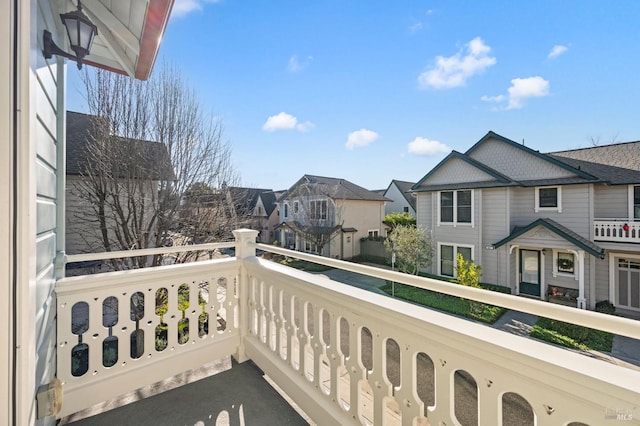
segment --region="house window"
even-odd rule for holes
[[[439,275],[453,277],[457,276],[455,271],[457,254],[461,254],[465,260],[473,260],[473,250],[471,246],[463,246],[443,244],[439,244]]]
[[[544,188],[535,188],[535,213],[542,210],[547,211],[558,211],[559,213],[562,211],[561,200],[561,187],[546,187]]]
[[[284,206],[284,217],[285,219],[288,218],[288,204],[285,203]]]
[[[634,186],[633,189],[633,219],[636,220],[640,220],[640,186]]]
[[[327,200],[318,200],[316,201],[310,201],[310,218],[314,220],[327,220]]]
[[[297,201],[295,201],[293,205],[293,212],[294,214],[298,214],[299,210],[299,202]]]
[[[317,245],[311,242],[305,240],[305,251],[311,253],[317,253]]]
[[[406,207],[403,208],[403,212],[406,213],[410,212],[409,211],[409,207],[404,206]]]
[[[369,230],[368,233],[368,237],[371,238],[375,238],[379,236],[379,230],[377,229],[373,230]]]
[[[574,254],[570,253],[559,252],[557,256],[556,266],[559,273],[565,273],[574,274],[575,270],[575,263]]]
[[[458,190],[456,191],[443,191],[439,193],[439,215],[440,213],[439,222],[441,223],[464,224],[472,224],[473,210],[473,190]]]

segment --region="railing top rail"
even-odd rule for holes
[[[507,294],[464,286],[435,279],[417,276],[384,269],[290,250],[266,244],[255,243],[254,247],[265,251],[311,262],[408,285],[498,306],[596,329],[630,337],[636,339],[640,339],[640,321],[578,309]]]
[[[235,242],[225,242],[189,245],[165,247],[160,247],[144,249],[138,249],[92,253],[67,255],[66,263],[75,262],[113,259],[130,257],[145,256],[160,254],[180,253],[194,251],[209,251],[222,248],[230,248],[235,247]]]

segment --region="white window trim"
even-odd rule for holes
[[[616,304],[616,299],[617,283],[616,279],[617,267],[617,263],[619,258],[640,259],[640,254],[636,254],[619,252],[609,252],[609,298],[610,302]],[[635,311],[639,309],[633,307],[627,306],[622,306],[623,309]]]
[[[640,186],[640,185],[629,185],[628,188],[628,220],[631,221],[637,220],[634,216],[634,189],[636,186]]]
[[[289,206],[287,202],[284,202],[283,205],[283,217],[284,219],[288,219],[289,217]]]
[[[373,238],[378,237],[380,236],[380,232],[379,229],[371,229],[367,231],[367,235],[368,237],[371,236],[371,233],[375,233],[378,235],[374,235]]]
[[[557,211],[558,213],[562,213],[562,186],[546,186],[544,187],[535,187],[535,206],[534,210],[536,213],[542,211]],[[551,189],[556,187],[557,191],[557,207],[540,207],[540,200],[539,193],[540,189]]]
[[[437,242],[437,273],[439,276],[443,276],[441,269],[441,246],[452,246],[454,249],[454,273],[453,278],[457,278],[456,265],[456,260],[459,247],[467,248],[471,248],[471,258],[475,263],[475,252],[474,245],[461,244],[442,242]],[[445,277],[449,277],[448,275]]]
[[[437,191],[437,210],[438,226],[445,225],[456,227],[459,226],[467,226],[474,227],[474,223],[475,199],[475,189],[462,189],[460,190],[455,190]],[[456,193],[460,191],[471,191],[471,223],[457,221],[457,194]],[[453,201],[453,222],[442,222],[441,217],[441,192],[454,192]]]
[[[579,278],[578,273],[578,264],[577,266],[578,261],[574,252],[569,250],[553,249],[552,258],[552,273],[553,277],[569,277],[578,280]],[[574,259],[574,273],[562,272],[558,270],[557,262],[559,253],[565,253],[572,254]]]

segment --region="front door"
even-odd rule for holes
[[[535,296],[541,296],[540,283],[540,251],[521,249],[520,252],[520,282],[519,284],[520,294]]]

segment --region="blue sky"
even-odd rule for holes
[[[203,105],[224,121],[225,137],[233,149],[233,160],[245,186],[284,190],[306,173],[344,178],[369,189],[385,189],[393,178],[416,182],[452,150],[464,152],[490,130],[543,152],[640,139],[640,1],[443,1],[375,0],[347,1],[177,0],[155,66],[167,62],[179,67],[188,83],[197,90]],[[86,112],[74,66],[69,68],[68,109]]]

